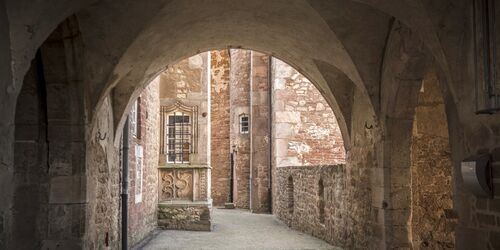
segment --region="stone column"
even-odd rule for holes
[[[234,186],[235,188],[233,192],[234,196],[234,203],[237,208],[249,208],[250,172],[250,133],[242,134],[239,130],[239,119],[241,115],[250,115],[250,60],[251,52],[247,50],[242,50],[234,49],[230,51],[230,141],[231,150],[234,156]]]
[[[230,113],[229,70],[229,55],[228,50],[221,50],[219,51],[211,51],[211,66],[210,70],[211,80],[211,125],[212,129],[211,138],[211,160],[213,185],[212,192],[213,202],[215,206],[223,205],[229,201],[230,183],[230,123]]]
[[[251,197],[250,208],[252,212],[259,213],[263,213],[270,212],[270,136],[270,123],[271,115],[269,90],[270,92],[269,75],[269,56],[252,50],[251,55],[251,82],[250,86],[251,90],[251,120],[250,125],[251,139]]]

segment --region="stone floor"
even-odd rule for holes
[[[143,245],[141,249],[222,249],[281,249],[329,249],[340,250],[321,240],[295,230],[291,229],[271,215],[253,214],[247,211],[243,210],[213,209],[213,220],[214,228],[212,232],[170,231],[160,231],[148,242]]]

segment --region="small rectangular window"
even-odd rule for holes
[[[137,99],[132,106],[132,108],[129,114],[130,126],[130,130],[133,136],[138,138],[139,128],[139,102],[138,100],[140,99]]]
[[[240,133],[243,134],[248,134],[249,132],[249,119],[248,115],[244,114],[242,115],[240,115]]]

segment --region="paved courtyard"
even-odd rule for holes
[[[324,241],[300,232],[289,228],[284,224],[276,220],[274,216],[270,215],[253,214],[245,210],[213,209],[213,218],[214,228],[212,232],[175,231],[171,230],[157,232],[150,241],[143,245],[141,249],[187,249],[191,250],[200,249],[278,249],[311,249],[319,249],[323,250],[330,249],[339,250]]]

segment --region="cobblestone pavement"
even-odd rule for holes
[[[327,249],[340,250],[340,248],[333,247],[324,241],[300,232],[289,228],[283,223],[278,220],[273,215],[253,214],[248,211],[244,210],[213,209],[213,220],[214,228],[212,232],[175,231],[174,230],[162,231],[158,231],[147,243],[143,244],[142,249],[187,249],[191,250],[200,249],[278,249],[282,250],[301,249],[318,249],[325,250]]]

